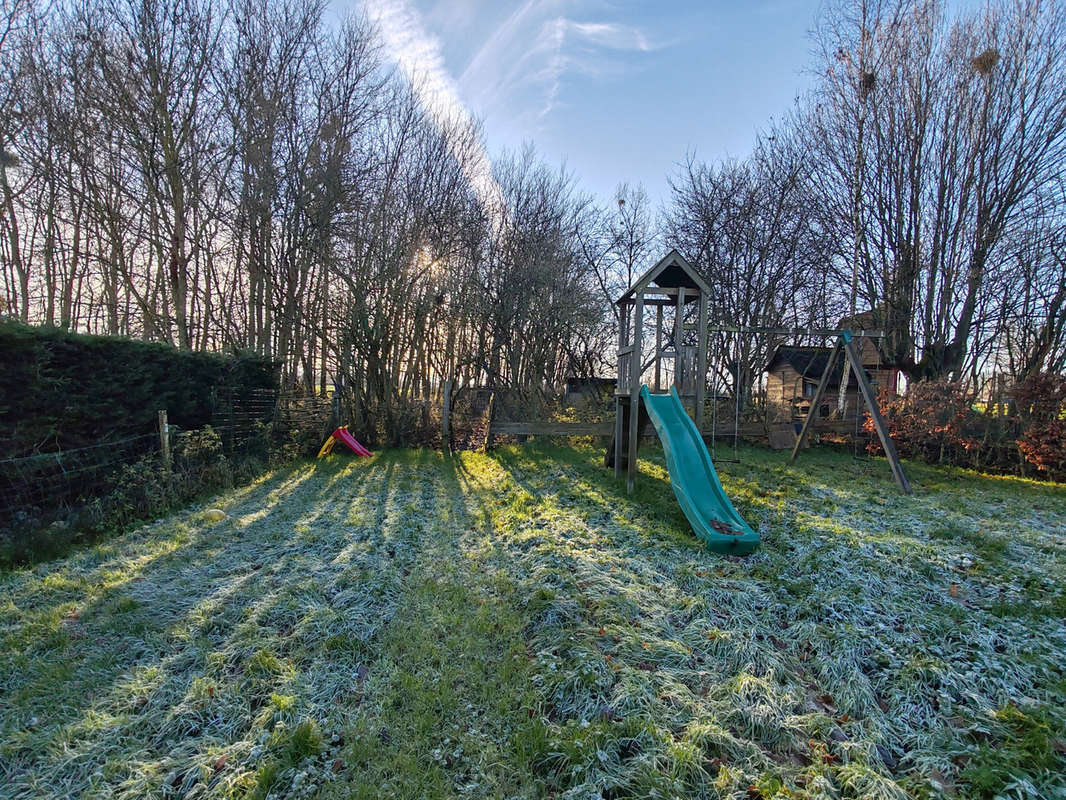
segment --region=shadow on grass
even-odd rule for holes
[[[3,593],[19,601],[3,610],[4,630],[0,678],[5,694],[1,747],[8,787],[34,785],[46,793],[63,793],[59,787],[130,786],[131,797],[160,782],[168,769],[180,768],[171,784],[195,783],[191,762],[200,754],[238,742],[280,711],[269,709],[272,696],[296,695],[295,710],[325,715],[332,704],[354,701],[378,636],[403,592],[403,582],[421,553],[418,529],[407,522],[414,511],[430,520],[442,509],[433,482],[435,456],[417,452],[384,453],[369,461],[334,460],[288,468],[219,501],[229,519],[210,526],[197,512],[183,514],[166,524],[132,532],[67,559],[1,577]],[[141,742],[135,763],[119,742]],[[372,592],[362,586],[367,575],[377,576]]]

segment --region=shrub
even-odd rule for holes
[[[1035,423],[1030,426],[1018,444],[1020,450],[1027,462],[1033,465],[1049,479],[1055,481],[1066,481],[1066,421],[1056,420],[1051,422]]]
[[[27,563],[57,556],[73,545],[88,542],[146,519],[158,516],[205,495],[230,488],[237,483],[254,479],[267,468],[262,454],[270,452],[269,426],[258,428],[258,441],[248,443],[243,452],[231,458],[224,455],[221,437],[211,428],[183,433],[174,438],[172,469],[166,469],[157,453],[152,453],[111,473],[104,483],[93,484],[92,495],[73,495],[70,503],[29,507],[0,516],[0,565]]]
[[[222,439],[209,425],[205,429],[179,434],[173,449],[173,468],[186,495],[195,496],[205,491],[230,488],[233,484],[233,472],[223,450]]]
[[[1019,414],[1026,424],[1024,432],[1018,441],[1018,447],[1027,462],[1050,480],[1066,481],[1066,375],[1050,373],[1039,373],[1031,376],[1015,389],[1015,400]]]
[[[86,447],[106,440],[153,433],[158,409],[167,409],[169,423],[191,430],[216,422],[217,414],[246,414],[239,406],[241,398],[277,389],[276,365],[249,353],[226,355],[180,350],[168,345],[104,336],[88,336],[55,329],[33,328],[7,319],[0,323],[0,458]]]
[[[1024,418],[1036,422],[1048,422],[1061,420],[1066,412],[1066,375],[1051,373],[1037,373],[1030,376],[1016,387],[1014,397],[1018,411]]]
[[[922,459],[929,463],[938,463],[1024,475],[1027,464],[1035,468],[1042,476],[1052,480],[1066,480],[1066,375],[1043,373],[1034,375],[1015,387],[1009,413],[1002,416],[977,407],[960,385],[945,380],[914,383],[905,395],[894,397],[882,396],[879,402],[890,434],[901,456]],[[867,418],[866,431],[874,435],[873,422]],[[881,447],[875,438],[870,450],[878,451]]]
[[[981,428],[984,422],[974,410],[970,400],[958,384],[944,380],[922,382],[911,385],[906,394],[893,397],[884,395],[878,400],[889,432],[901,456],[922,459],[929,463],[947,463],[977,467],[979,459],[976,454],[981,445]],[[872,422],[869,418],[865,426],[868,433],[875,434]]]

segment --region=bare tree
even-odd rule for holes
[[[1066,140],[1066,84],[1062,81],[1064,12],[1058,4],[1040,2],[1000,3],[950,21],[944,2],[867,3],[857,0],[835,6],[820,32],[826,74],[803,121],[809,148],[822,165],[816,174],[825,223],[849,247],[839,249],[835,268],[852,279],[856,295],[881,314],[889,333],[888,356],[913,378],[949,375],[961,380],[993,352],[1008,308],[996,298],[1014,264],[1009,252],[1013,229],[1031,219],[1045,186],[1061,171]]]
[[[824,263],[824,239],[813,226],[814,211],[804,194],[811,167],[799,148],[783,129],[767,136],[749,160],[710,166],[689,157],[682,172],[672,180],[673,204],[666,218],[666,241],[688,256],[714,289],[709,305],[709,318],[716,326],[728,328],[710,338],[715,379],[747,398],[778,339],[768,334],[750,332],[750,328],[804,325],[823,322],[827,309],[818,290]]]

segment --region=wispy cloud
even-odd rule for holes
[[[549,60],[541,73],[547,86],[546,96],[538,115],[542,118],[554,110],[565,75],[572,72],[599,77],[605,70],[604,51],[625,52],[646,52],[653,49],[646,37],[638,28],[614,23],[580,22],[563,17],[557,17],[545,23],[542,34],[550,52]]]
[[[462,97],[491,117],[506,118],[511,125],[532,134],[557,107],[569,77],[599,78],[633,68],[635,57],[667,46],[652,40],[641,28],[606,18],[613,6],[588,0],[525,0],[489,32],[457,80],[445,65],[443,43],[427,26],[435,20],[435,30],[446,31],[450,37],[470,37],[473,23],[486,21],[475,13],[497,0],[463,0],[458,12],[471,16],[446,23],[441,20],[442,9],[434,5],[431,18],[423,17],[410,0],[362,0],[371,19],[378,25],[386,50],[413,85],[423,105],[442,126],[452,123],[467,124],[473,120]],[[472,155],[459,154],[467,177],[485,208],[504,209],[502,192],[493,177],[491,159],[480,144]]]
[[[459,84],[469,95],[476,96],[486,106],[507,104],[519,98],[527,110],[532,108],[534,121],[542,119],[555,108],[564,82],[569,74],[597,77],[618,69],[620,59],[636,53],[650,52],[664,46],[651,41],[640,28],[608,21],[583,21],[573,18],[575,2],[559,0],[527,0],[504,21],[482,45],[459,79]]]
[[[445,65],[440,40],[427,31],[420,14],[405,0],[365,0],[365,5],[372,21],[377,25],[387,52],[410,82],[423,106],[440,126],[471,125],[474,121],[460,98],[458,87]],[[503,212],[503,194],[493,176],[491,160],[483,147],[479,144],[471,151],[456,152],[467,178],[482,204],[491,213]]]

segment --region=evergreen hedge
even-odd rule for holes
[[[82,335],[52,328],[33,328],[11,320],[0,321],[0,458],[10,458],[96,445],[114,439],[152,433],[157,427],[157,410],[167,409],[169,423],[187,430],[208,426],[216,415],[227,410],[232,400],[277,387],[277,365],[249,353],[226,355],[178,350],[172,346],[117,337]]]

